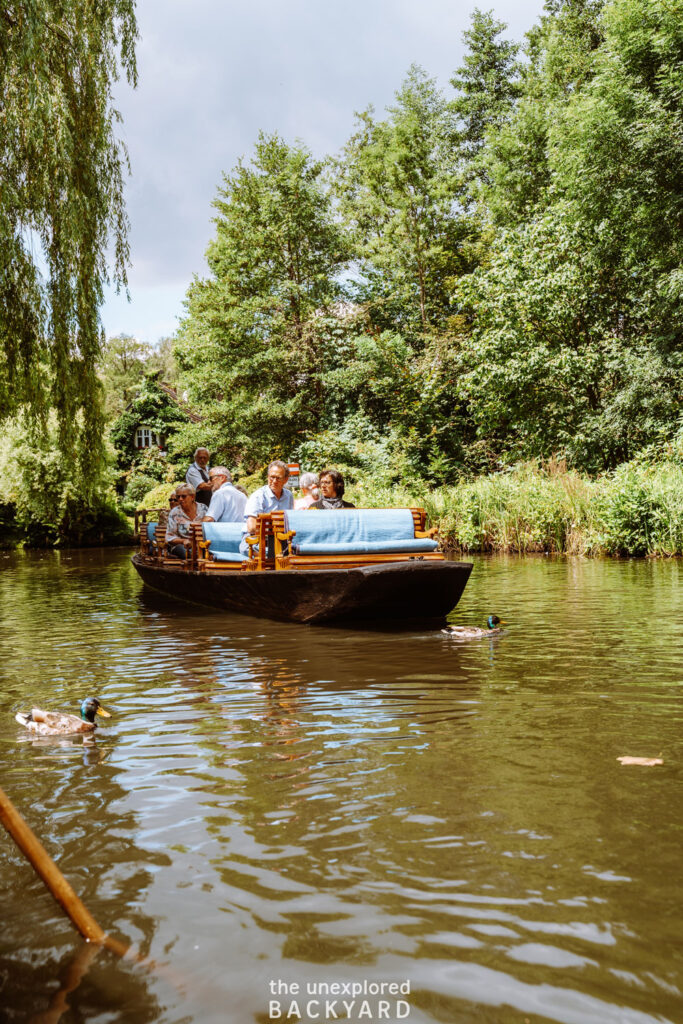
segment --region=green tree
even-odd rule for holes
[[[157,451],[155,457],[150,459],[149,449],[138,449],[135,445],[135,430],[140,424],[148,427],[159,435],[167,436],[173,431],[187,422],[188,416],[159,384],[157,371],[149,370],[144,373],[142,380],[135,389],[135,393],[127,408],[111,425],[108,436],[117,453],[117,464],[120,470],[128,470],[132,464],[143,462],[155,465],[158,479],[163,479],[166,472],[166,463]]]
[[[459,379],[458,387],[480,432],[507,462],[532,456],[564,455],[576,466],[594,472],[617,465],[657,438],[662,424],[674,428],[683,380],[680,355],[665,352],[655,342],[658,333],[670,326],[640,289],[640,281],[606,272],[595,249],[590,249],[566,210],[557,206],[542,219],[498,236],[488,265],[463,282],[460,295],[473,318],[472,331],[464,341],[464,363],[470,367]]]
[[[488,262],[462,283],[460,294],[470,330],[462,346],[468,370],[458,382],[481,436],[489,438],[506,459],[562,452],[576,465],[595,472],[610,467],[674,436],[683,392],[682,264],[683,252],[683,119],[680,102],[683,53],[683,3],[679,0],[615,0],[601,11],[598,4],[573,2],[553,6],[533,35],[534,59],[519,107],[495,140],[488,136],[483,158],[495,153],[490,186],[483,194],[494,220],[509,225],[495,234]],[[522,142],[531,110],[541,128],[537,138],[542,155]]]
[[[543,16],[527,35],[525,50],[526,62],[519,64],[520,77],[514,85],[519,97],[507,117],[501,118],[495,130],[488,133],[477,160],[480,179],[484,182],[482,198],[487,215],[497,223],[509,226],[522,223],[538,211],[543,211],[553,195],[553,176],[548,157],[552,146],[551,136],[566,104],[585,87],[594,73],[595,58],[603,39],[601,13],[605,0],[548,0]]]
[[[45,431],[38,438],[24,416],[20,416],[6,423],[0,442],[0,491],[3,496],[0,512],[4,535],[2,543],[11,546],[21,541],[31,547],[77,546],[99,546],[103,544],[122,544],[132,541],[132,531],[121,511],[117,508],[112,485],[114,476],[107,470],[100,476],[100,485],[96,494],[89,494],[86,480],[77,462],[67,469],[58,442],[58,425],[54,414],[49,414]]]
[[[130,335],[122,334],[108,339],[103,346],[98,365],[105,392],[104,412],[107,419],[111,419],[121,415],[134,396],[150,363],[154,351],[150,345],[139,341]]]
[[[113,129],[118,116],[112,105],[112,89],[121,67],[132,85],[136,80],[134,49],[137,34],[134,0],[102,0],[96,4],[75,0],[22,0],[0,4],[0,154],[2,185],[0,191],[0,418],[7,418],[24,406],[44,424],[48,408],[56,410],[60,449],[68,454],[79,448],[85,480],[92,480],[102,452],[100,387],[96,371],[101,339],[98,313],[112,251],[114,280],[124,285],[128,251],[122,175],[128,158]]]
[[[170,336],[166,336],[158,340],[158,341],[153,347],[148,362],[149,368],[157,371],[164,382],[173,385],[177,379],[177,368],[173,354],[174,338]]]
[[[453,312],[451,297],[457,276],[470,269],[468,246],[469,226],[458,211],[458,199],[462,192],[462,179],[457,164],[455,118],[441,91],[419,66],[412,66],[385,120],[375,120],[371,108],[358,116],[358,129],[346,146],[337,170],[341,212],[351,234],[357,259],[354,298],[364,308],[373,329],[403,332],[413,348],[419,350],[427,333],[444,328]]]
[[[175,348],[182,386],[187,389],[189,402],[212,427],[203,433],[203,442],[232,462],[239,455],[261,461],[277,451],[286,455],[304,434],[319,429],[326,413],[325,372],[340,359],[340,341],[334,306],[342,295],[336,280],[346,258],[343,236],[333,219],[330,200],[323,178],[324,167],[302,145],[290,146],[278,137],[260,134],[251,164],[240,163],[225,179],[214,203],[216,236],[207,250],[210,278],[193,280],[186,299],[188,314],[181,325]],[[185,445],[197,432],[191,426],[176,439],[176,445]]]
[[[460,122],[460,147],[466,159],[473,160],[481,150],[490,131],[499,129],[509,117],[520,92],[519,78],[520,66],[516,60],[519,49],[519,44],[500,38],[507,27],[504,23],[495,19],[491,11],[483,12],[476,7],[471,17],[471,27],[462,34],[468,49],[462,63],[450,80],[459,95],[451,105]]]

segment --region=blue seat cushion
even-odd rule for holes
[[[425,538],[411,539],[413,540],[349,542],[333,543],[302,543],[294,546],[294,553],[298,555],[315,555],[393,553],[421,553],[434,551],[438,546],[435,541]]]
[[[238,552],[228,551],[222,551],[220,550],[214,551],[213,546],[211,549],[213,554],[214,560],[225,562],[242,562],[248,560],[246,556]]]
[[[309,510],[285,512],[285,529],[297,531],[292,543],[292,553],[301,555],[330,554],[397,553],[430,552],[437,548],[436,542],[428,539],[416,539],[414,535],[414,521],[410,509],[346,509],[342,510]]]
[[[210,542],[210,550],[215,559],[222,561],[242,561],[245,557],[239,551],[241,541],[244,534],[244,524],[235,522],[225,523],[206,522],[202,524],[203,539]]]

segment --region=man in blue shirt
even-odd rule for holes
[[[232,476],[226,467],[220,466],[210,469],[210,476],[213,492],[207,515],[204,517],[204,521],[225,522],[243,522],[247,496],[232,485]]]
[[[253,534],[257,526],[257,516],[262,513],[267,513],[277,510],[292,510],[294,503],[293,493],[284,486],[290,474],[287,465],[278,459],[269,464],[267,471],[267,484],[257,490],[249,497],[244,511],[245,523],[245,534]],[[240,549],[243,554],[248,554],[248,548],[243,538]]]

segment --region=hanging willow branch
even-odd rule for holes
[[[129,157],[114,131],[119,116],[113,106],[112,88],[122,68],[131,86],[137,82],[134,48],[137,36],[134,0],[0,0],[0,421],[26,408],[36,421],[44,423],[49,410],[55,410],[60,428],[60,444],[66,456],[78,454],[87,478],[94,476],[101,447],[101,402],[95,366],[101,343],[99,313],[104,286],[111,278],[118,287],[126,285],[128,224],[123,197],[123,176]]]

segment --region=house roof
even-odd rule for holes
[[[192,422],[197,423],[202,422],[202,418],[191,409],[187,403],[184,397],[180,396],[176,388],[160,380],[156,380],[158,385],[178,406],[188,417]]]

